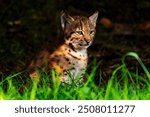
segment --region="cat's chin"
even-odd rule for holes
[[[80,49],[86,49],[91,45],[87,44],[89,45],[79,45],[75,48],[82,50]]]
[[[92,44],[90,43],[86,44],[78,44],[78,48],[82,48],[86,49]]]

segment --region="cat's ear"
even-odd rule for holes
[[[97,10],[94,14],[89,17],[89,19],[94,26],[95,27],[96,26],[96,22],[98,17],[98,12]]]
[[[69,26],[74,20],[74,18],[73,18],[69,15],[66,13],[62,11],[61,14],[61,25],[63,30]]]

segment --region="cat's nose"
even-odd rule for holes
[[[90,43],[90,39],[88,38],[84,38],[84,42],[88,45]]]
[[[88,45],[90,42],[88,40],[90,39],[87,40],[85,39],[86,44]]]
[[[83,41],[80,41],[79,45],[82,46],[88,46],[89,44],[89,42],[85,40],[81,40]]]

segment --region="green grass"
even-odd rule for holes
[[[29,80],[26,81],[27,83],[24,82],[24,78],[28,79],[27,77],[22,75],[22,73],[18,73],[4,77],[2,78],[5,79],[0,82],[0,99],[3,100],[9,99],[16,100],[16,99],[23,100],[36,100],[38,99],[43,100],[47,100],[51,99],[56,100],[85,100],[83,99],[90,100],[139,100],[150,99],[150,73],[136,53],[132,52],[128,52],[122,59],[122,62],[120,66],[115,69],[112,73],[112,74],[107,83],[103,84],[102,82],[98,85],[97,86],[94,82],[94,78],[96,77],[97,69],[98,65],[97,67],[95,60],[92,65],[92,70],[89,74],[87,73],[86,75],[88,80],[83,84],[81,85],[76,86],[76,82],[70,85],[64,84],[66,85],[61,85],[59,81],[55,80],[51,80],[55,77],[57,77],[53,71],[52,74],[52,78],[49,77],[46,73],[42,73],[42,78],[41,83],[37,83],[37,81],[33,81]],[[126,59],[130,57],[133,57],[137,61],[141,68],[142,68],[143,72],[141,75],[139,72],[137,67],[134,72],[134,70],[129,70],[126,64]],[[100,74],[99,78],[104,80],[104,79]],[[49,82],[52,81],[51,83]]]

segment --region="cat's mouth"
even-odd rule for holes
[[[82,41],[77,44],[81,47],[86,47],[90,46],[91,43],[87,41]]]
[[[87,44],[79,43],[79,46],[84,47],[89,46],[89,44]]]
[[[91,41],[89,42],[84,40],[78,41],[76,40],[70,43],[70,45],[71,45],[75,48],[78,49],[87,48],[91,45]],[[73,44],[71,44],[71,43],[72,43]]]

